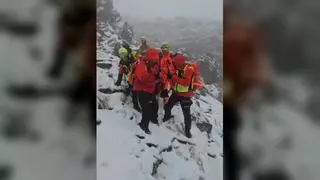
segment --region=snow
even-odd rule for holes
[[[124,107],[117,110],[98,110],[98,118],[103,122],[98,126],[97,145],[97,179],[103,179],[116,178],[120,180],[131,179],[136,180],[151,179],[152,165],[157,159],[163,159],[164,161],[154,179],[196,179],[201,176],[207,179],[222,179],[222,157],[217,153],[221,153],[221,149],[214,149],[218,152],[209,149],[207,139],[200,131],[195,128],[192,129],[193,139],[192,141],[197,140],[196,145],[184,145],[175,141],[171,142],[174,137],[184,140],[187,140],[183,136],[169,130],[163,126],[159,127],[155,125],[151,124],[150,129],[153,135],[147,136],[138,128],[137,123],[140,119],[140,115],[129,109],[131,107]],[[173,152],[168,152],[160,153],[161,150],[170,146],[170,144],[173,148]],[[217,155],[217,159],[213,159],[206,154],[209,152]],[[152,143],[158,146],[157,148],[151,147],[150,149],[145,143]],[[198,160],[205,166],[205,173],[198,164]],[[144,136],[145,139],[140,140],[136,135]],[[130,120],[131,115],[135,118]],[[213,170],[214,174],[210,174]]]
[[[319,126],[315,125],[312,119],[304,110],[304,104],[309,98],[305,93],[310,91],[310,86],[301,82],[301,79],[279,76],[275,81],[277,89],[287,89],[292,91],[287,91],[276,100],[278,101],[272,103],[262,102],[258,105],[259,108],[253,111],[246,110],[244,114],[245,124],[239,136],[239,140],[242,152],[249,157],[254,157],[254,161],[252,165],[245,170],[243,174],[251,174],[262,169],[265,170],[277,167],[281,167],[289,173],[293,179],[298,179],[315,180],[319,179],[319,171],[320,163],[317,158],[320,147],[320,142],[318,138],[320,134]],[[254,121],[260,125],[258,129],[253,127]],[[249,176],[242,179],[250,180]]]

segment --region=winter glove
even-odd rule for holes
[[[168,79],[172,79],[172,74],[170,73],[168,73],[167,76]]]
[[[169,97],[168,92],[168,90],[162,90],[161,94],[160,92],[160,97],[163,98]]]
[[[122,73],[118,74],[117,82],[116,80],[115,86],[120,86],[123,76],[123,73]]]
[[[169,101],[169,97],[165,97],[164,99],[163,97],[163,104],[166,105]]]

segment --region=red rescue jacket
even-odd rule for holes
[[[159,71],[158,59],[151,58],[153,59],[151,60],[147,58],[147,60],[141,59],[143,58],[138,58],[136,64],[135,62],[133,66],[134,70],[133,88],[134,89],[132,90],[140,92],[139,91],[151,93],[155,93],[158,81]]]
[[[192,79],[194,75],[195,71],[193,67],[191,65],[187,64],[186,64],[181,76],[180,77],[175,73],[172,78],[171,84],[173,91],[173,93],[179,96],[188,97],[192,97],[193,93],[193,90],[191,90],[188,92],[178,92],[174,90],[174,87],[178,84],[182,85],[183,86],[190,86],[192,82]]]

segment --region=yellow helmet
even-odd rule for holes
[[[126,48],[121,47],[118,51],[119,56],[122,58],[128,55],[128,52]]]

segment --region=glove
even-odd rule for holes
[[[165,97],[164,99],[163,97],[163,104],[166,105],[168,103],[169,99],[169,97]]]
[[[168,92],[168,90],[162,90],[161,94],[160,92],[160,97],[163,98],[169,97]]]
[[[168,79],[172,79],[172,74],[170,73],[168,73],[167,76]]]

